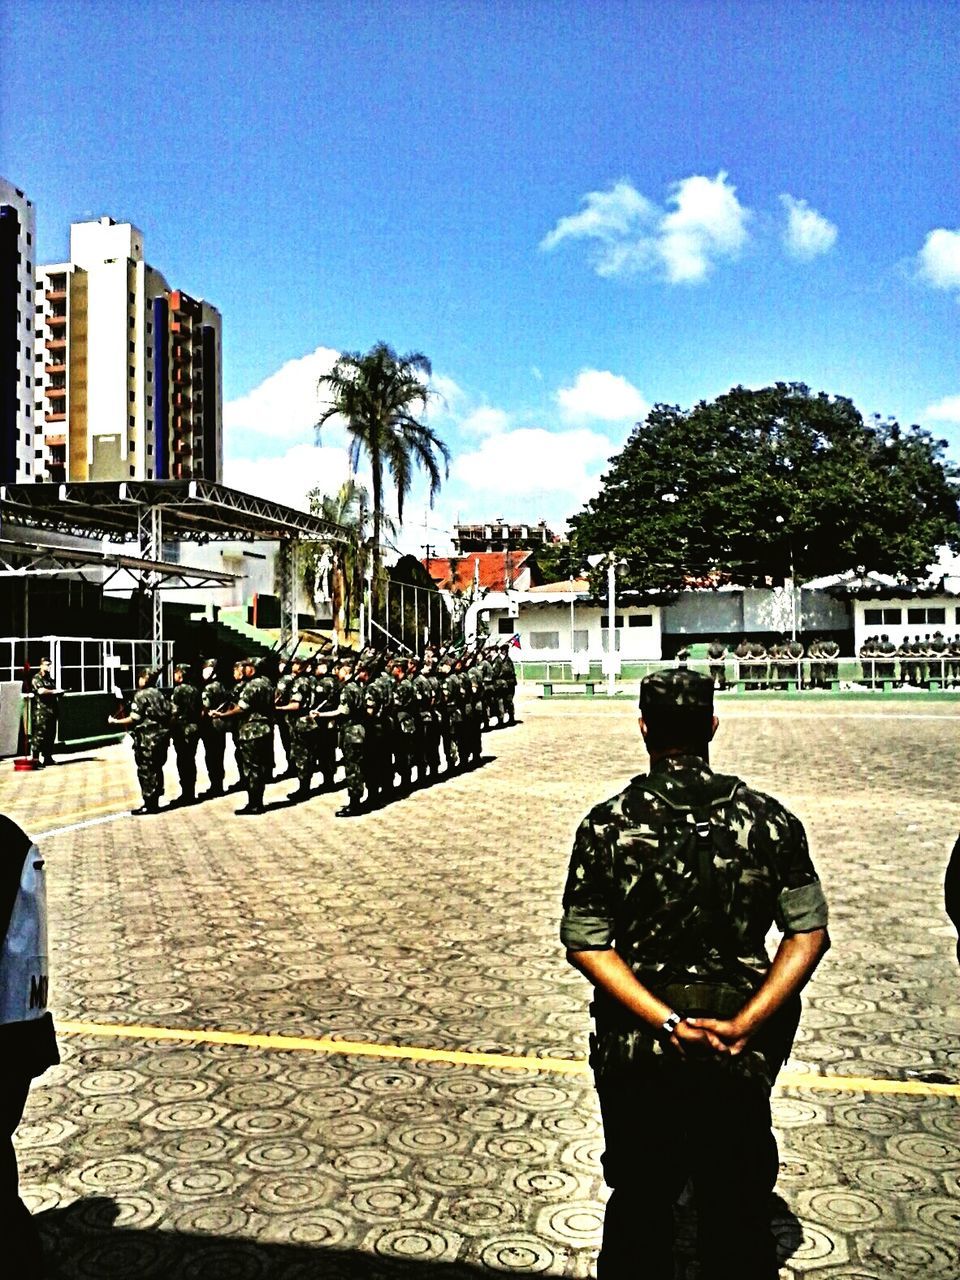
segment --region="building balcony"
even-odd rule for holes
[[[63,313],[47,313],[44,318],[48,327],[52,329],[57,329],[61,328],[67,324],[67,316],[65,312]]]
[[[62,422],[66,421],[66,414],[62,409],[50,411],[45,414],[45,423]]]
[[[58,337],[52,337],[45,340],[45,348],[52,351],[56,350],[60,351],[64,350],[66,346],[66,340],[63,335]]]
[[[65,386],[47,386],[44,390],[45,396],[52,400],[64,400],[67,394],[67,390]]]
[[[66,284],[62,277],[49,280],[46,287],[43,292],[46,300],[50,302],[59,301],[66,301],[67,295]]]
[[[65,448],[66,438],[64,434],[56,434],[52,435],[48,434],[44,436],[44,442],[51,451],[54,451]]]

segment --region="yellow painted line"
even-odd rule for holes
[[[386,1045],[342,1040],[233,1032],[63,1021],[57,1021],[57,1030],[67,1034],[198,1044],[218,1044],[272,1050],[309,1052],[399,1060],[436,1062],[519,1071],[532,1071],[571,1075],[589,1074],[587,1061],[437,1049],[427,1047]],[[829,1076],[787,1071],[778,1076],[778,1087],[862,1093],[960,1097],[960,1085],[839,1076]]]
[[[585,1074],[589,1068],[584,1061],[537,1057],[521,1057],[502,1054],[433,1049],[424,1047],[374,1044],[333,1039],[240,1033],[212,1030],[186,1030],[145,1026],[56,1021],[57,1029],[68,1034],[82,1034],[102,1037],[231,1045],[272,1050],[295,1051],[447,1063],[515,1070],[532,1070],[563,1074]]]
[[[916,1096],[938,1096],[960,1098],[960,1084],[935,1083],[918,1080],[895,1080],[848,1076],[825,1076],[809,1073],[783,1071],[778,1077],[778,1085],[782,1087],[828,1091]]]

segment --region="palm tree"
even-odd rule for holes
[[[400,356],[387,344],[379,341],[366,355],[348,351],[340,356],[329,373],[320,377],[317,390],[328,395],[329,403],[316,425],[318,440],[323,426],[336,415],[343,418],[350,436],[349,459],[355,475],[362,452],[367,456],[372,472],[372,540],[373,582],[371,608],[376,612],[381,574],[384,484],[384,468],[388,468],[396,490],[398,522],[402,525],[404,500],[410,490],[414,465],[426,472],[429,482],[429,498],[431,506],[449,469],[449,452],[444,442],[414,413],[426,411],[431,393],[427,381],[432,371],[429,359],[418,352]]]

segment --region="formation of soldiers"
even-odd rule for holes
[[[922,688],[932,680],[954,687],[960,685],[960,634],[948,640],[939,630],[930,635],[915,635],[912,641],[908,638],[895,645],[887,634],[867,637],[861,646],[858,654],[865,679],[870,683],[888,682]]]
[[[839,644],[832,638],[814,637],[806,647],[797,639],[776,639],[768,645],[743,637],[733,651],[740,679],[750,687],[767,689],[786,688],[790,681],[808,688],[827,688],[838,679],[840,650]],[[707,647],[709,669],[716,689],[726,689],[730,681],[726,664],[730,655],[726,645],[715,638]],[[804,659],[808,665],[804,671]]]
[[[321,791],[335,788],[338,768],[343,768],[348,800],[337,816],[352,816],[380,806],[442,777],[480,764],[483,731],[514,724],[516,676],[508,644],[461,651],[428,649],[422,659],[370,650],[281,659],[277,654],[237,661],[229,678],[216,659],[205,659],[199,681],[188,664],[177,665],[169,695],[159,688],[160,671],[142,671],[129,711],[122,705],[108,722],[131,731],[143,802],[135,814],[157,813],[163,791],[163,769],[172,741],[180,784],[179,805],[197,801],[197,752],[202,742],[210,789],[199,799],[224,795],[226,737],[233,734],[239,779],[235,789],[247,791],[247,802],[237,813],[251,816],[264,812],[265,786],[275,778],[275,728],[285,757],[284,777],[296,778],[297,787],[287,798],[293,804],[318,793],[313,784],[319,774]]]

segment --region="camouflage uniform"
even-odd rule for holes
[[[164,791],[163,770],[169,749],[172,712],[170,704],[162,692],[153,686],[137,690],[133,698],[130,714],[136,768],[145,808],[155,810]]]
[[[395,726],[394,743],[394,756],[401,787],[409,789],[412,784],[412,768],[417,756],[417,707],[416,694],[411,680],[405,675],[400,679],[395,681],[392,692],[393,721]]]
[[[224,709],[229,701],[228,691],[214,670],[213,675],[204,681],[201,696],[203,711],[200,728],[200,736],[204,747],[205,763],[210,785],[210,795],[220,795],[223,791],[225,742],[228,722],[210,717],[210,712]]]
[[[717,640],[713,640],[708,646],[709,670],[715,689],[726,689],[726,672],[725,659],[727,651],[726,646]]]
[[[296,763],[292,758],[291,738],[293,723],[291,718],[287,715],[279,715],[277,719],[277,725],[281,746],[284,752],[285,760],[285,774],[289,775],[296,772]],[[290,694],[298,675],[290,668],[292,664],[292,659],[290,664],[286,664],[284,670],[278,677],[275,696],[277,705],[286,705],[290,699]]]
[[[316,755],[318,771],[322,774],[324,787],[332,787],[336,771],[337,723],[335,719],[322,718],[317,721]],[[335,711],[339,703],[339,689],[336,677],[325,670],[315,676],[315,709],[321,712]]]
[[[517,679],[514,663],[508,647],[501,653],[501,663],[504,676],[504,686],[503,701],[508,724],[515,725],[515,694]]]
[[[772,798],[748,788],[737,779],[714,774],[700,755],[662,756],[615,797],[593,808],[577,831],[565,889],[561,939],[570,952],[615,949],[642,984],[682,1015],[733,1017],[761,984],[770,965],[764,939],[773,921],[788,933],[812,930],[826,925],[826,907],[800,822]],[[680,1058],[651,1027],[598,987],[591,1054],[605,1130],[604,1177],[613,1190],[607,1209],[598,1279],[638,1274],[641,1241],[644,1277],[673,1277],[670,1224],[673,1205],[691,1174],[697,1195],[701,1258],[713,1258],[712,1277],[730,1274],[730,1241],[737,1241],[737,1280],[774,1280],[777,1274],[769,1217],[769,1200],[779,1163],[771,1126],[768,1091],[788,1050],[799,1002],[790,1002],[755,1035],[741,1055]],[[710,678],[683,671],[684,680],[703,683],[713,696]],[[707,864],[694,821],[702,828],[710,854]]]
[[[56,684],[49,674],[39,670],[32,676],[31,687],[33,695],[30,723],[30,740],[32,757],[36,761],[42,758],[44,763],[52,763],[52,753],[56,735],[57,715],[57,698],[47,691],[56,689]]]
[[[341,728],[341,747],[350,807],[354,811],[359,810],[364,791],[364,751],[366,732],[365,692],[361,684],[351,678],[341,685],[339,708],[343,717]]]
[[[431,778],[435,779],[439,771],[440,726],[435,707],[436,688],[430,675],[422,671],[413,677],[412,683],[416,700],[419,731],[418,782],[422,783]]]
[[[317,752],[318,738],[317,721],[310,718],[309,712],[315,708],[315,680],[309,673],[302,671],[292,676],[284,695],[277,698],[278,705],[297,704],[298,710],[280,718],[286,725],[287,758],[299,782],[298,793],[303,796],[309,793],[313,776],[318,766]],[[281,732],[281,743],[285,733]]]
[[[175,751],[182,800],[191,801],[195,798],[197,769],[196,755],[200,736],[200,728],[203,705],[200,691],[191,683],[185,679],[179,683],[175,683],[169,694],[172,711],[171,735]]]
[[[273,683],[265,676],[258,674],[244,684],[237,703],[241,710],[241,721],[237,737],[241,756],[243,784],[248,794],[247,812],[262,811],[265,786],[272,778],[274,764],[273,733],[275,691]]]
[[[445,759],[445,766],[448,773],[456,770],[460,764],[458,742],[462,726],[462,711],[460,703],[460,690],[459,679],[445,661],[440,668],[438,704],[440,708],[441,737]]]

